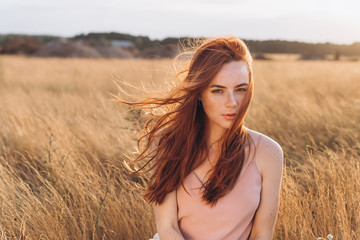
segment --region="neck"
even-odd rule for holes
[[[207,145],[209,152],[214,152],[212,151],[219,152],[220,152],[223,140],[222,138],[226,130],[217,126],[208,126],[208,133]]]

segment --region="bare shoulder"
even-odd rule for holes
[[[281,172],[283,164],[283,151],[281,146],[276,141],[269,137],[259,132],[247,128],[247,130],[252,139],[254,140],[255,144],[259,143],[256,149],[256,156],[255,160],[258,167],[263,176],[264,171],[270,171]]]

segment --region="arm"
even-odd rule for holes
[[[279,200],[283,161],[283,152],[280,146],[276,142],[269,138],[265,138],[258,150],[259,152],[258,163],[259,169],[262,176],[262,184],[261,199],[259,207],[255,215],[251,234],[249,240],[271,240],[279,206]]]
[[[178,225],[177,214],[176,190],[168,194],[165,198],[164,202],[160,205],[156,204],[153,204],[154,214],[155,216],[156,226],[161,240],[184,240],[184,239],[181,233]]]
[[[184,240],[179,228],[178,224],[177,213],[177,206],[176,191],[174,190],[166,195],[164,202],[160,205],[156,203],[152,204],[154,211],[156,226],[159,236],[161,240]],[[151,147],[152,150],[155,149],[159,142],[159,138],[156,138]],[[151,170],[151,174],[155,173]]]

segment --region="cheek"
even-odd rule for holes
[[[236,100],[239,106],[241,104],[244,98],[245,94],[239,94],[236,99]]]
[[[207,115],[212,113],[218,111],[221,104],[221,103],[220,99],[210,98],[203,98],[203,100],[202,102],[204,110]]]

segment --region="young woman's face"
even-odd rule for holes
[[[206,115],[208,119],[209,127],[213,130],[218,130],[223,131],[230,128],[235,119],[235,115],[239,110],[241,103],[249,86],[249,75],[247,65],[242,61],[233,61],[223,65],[223,66],[207,88],[201,93],[200,98]]]

